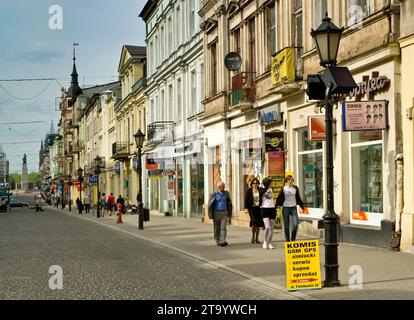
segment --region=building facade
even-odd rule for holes
[[[203,106],[201,102],[204,98],[204,64],[202,34],[200,27],[201,20],[197,13],[202,8],[203,2],[196,0],[157,1],[149,0],[140,14],[147,27],[146,41],[148,65],[146,94],[147,98],[147,126],[143,188],[145,205],[159,212],[178,216],[200,218],[204,216],[203,208],[204,200],[204,179],[205,175],[203,154],[204,144],[203,132],[198,123],[203,113]]]
[[[395,158],[402,150],[400,118],[401,113],[400,92],[399,6],[396,1],[333,1],[329,0],[293,1],[275,1],[206,1],[199,14],[203,18],[206,94],[202,124],[205,136],[205,161],[209,163],[204,174],[210,178],[206,183],[205,201],[218,180],[223,180],[231,192],[235,206],[234,224],[248,226],[248,214],[244,207],[244,194],[252,177],[272,176],[276,192],[282,187],[285,174],[293,174],[307,209],[301,215],[300,232],[318,236],[323,236],[320,221],[326,209],[326,180],[325,173],[326,151],[325,141],[312,141],[308,124],[311,117],[324,115],[315,101],[309,101],[306,92],[308,75],[323,71],[310,32],[318,27],[327,12],[336,25],[344,28],[338,58],[338,65],[348,67],[358,85],[357,89],[346,97],[346,101],[383,101],[387,114],[387,130],[349,132],[344,130],[342,106],[335,110],[334,163],[335,211],[341,218],[342,241],[389,247],[395,227],[397,174]],[[240,53],[243,65],[236,72],[228,71],[223,64],[226,54],[232,51]]]
[[[116,196],[121,195],[130,203],[138,203],[136,198],[138,191],[138,168],[134,135],[140,128],[145,134],[145,109],[146,99],[144,95],[144,90],[146,83],[146,47],[124,45],[122,49],[118,70],[121,83],[121,99],[114,105],[114,115],[116,139],[112,144],[112,158],[115,163],[116,170],[114,172],[115,186],[114,191]]]
[[[412,195],[414,188],[414,168],[412,160],[414,156],[414,121],[413,123],[414,93],[412,87],[414,79],[414,66],[412,62],[414,55],[414,5],[413,1],[401,0],[401,37],[399,41],[401,49],[401,102],[402,108],[401,117],[403,133],[403,164],[399,165],[403,167],[403,176],[399,176],[401,183],[401,188],[403,189],[402,196],[399,200],[397,208],[397,214],[401,214],[401,219],[397,219],[397,228],[401,233],[401,249],[405,251],[409,251],[413,252],[414,236],[414,200]]]

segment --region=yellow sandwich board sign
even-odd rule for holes
[[[308,240],[304,241],[285,242],[285,249],[287,284],[287,290],[318,289],[322,287],[320,268],[319,245],[318,240]]]

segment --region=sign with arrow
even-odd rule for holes
[[[285,242],[286,271],[287,277],[287,289],[290,290],[319,289],[322,287],[321,273],[320,271],[319,240],[308,240],[304,241]]]

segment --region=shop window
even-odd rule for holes
[[[244,198],[247,190],[250,186],[250,181],[254,178],[258,178],[261,182],[263,178],[262,173],[262,148],[260,139],[252,139],[240,142],[240,146],[238,151],[239,161],[239,177],[240,185],[239,192],[240,200],[240,210],[244,210]]]
[[[298,130],[297,134],[298,138],[298,176],[298,187],[306,208],[323,208],[323,146],[322,142],[313,142],[309,140],[307,127],[302,129]]]
[[[382,157],[382,136],[381,131],[374,131],[372,132],[357,132],[352,133],[351,153],[352,173],[352,181],[351,185],[352,191],[352,213],[383,213],[383,176]],[[374,221],[375,219],[363,215],[362,217],[357,215],[358,220]],[[380,138],[381,140],[373,140]]]

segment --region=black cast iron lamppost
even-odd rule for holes
[[[308,75],[308,89],[307,94],[311,100],[320,100],[319,104],[321,108],[325,108],[326,135],[326,146],[327,150],[326,161],[327,195],[327,210],[323,217],[324,221],[325,237],[325,276],[324,287],[330,287],[339,286],[338,271],[339,267],[338,260],[338,229],[340,225],[339,217],[334,211],[334,194],[333,179],[334,175],[333,156],[333,107],[337,108],[337,104],[340,100],[340,95],[349,93],[356,85],[350,72],[347,67],[336,67],[338,50],[341,36],[344,29],[334,25],[327,14],[321,25],[315,30],[312,29],[311,35],[314,40],[320,60],[320,65],[326,68],[322,74],[312,75]]]
[[[82,200],[82,196],[81,198],[82,191],[83,169],[79,167],[77,171],[78,175],[79,185],[80,195],[79,200],[80,198],[79,209],[79,214],[82,214],[83,209]]]
[[[99,175],[101,172],[102,163],[102,159],[97,155],[95,159],[94,158],[95,165],[94,172],[97,177],[97,218],[100,218],[100,199],[99,180]]]
[[[137,153],[138,159],[138,167],[139,179],[138,177],[139,190],[137,196],[138,218],[138,226],[139,230],[143,230],[144,228],[144,216],[142,198],[142,173],[141,156],[142,158],[141,149],[142,149],[145,137],[145,134],[142,133],[140,129],[138,129],[138,130],[134,136],[136,145],[138,149]]]
[[[68,175],[68,203],[69,211],[71,211],[71,201],[72,203],[71,194],[71,188],[73,184],[72,180],[72,176],[70,175]]]

